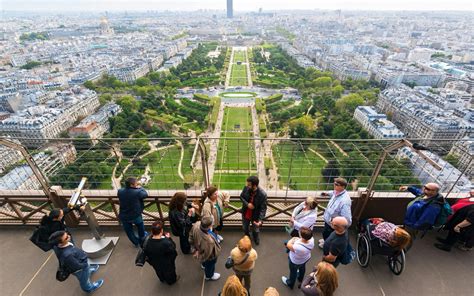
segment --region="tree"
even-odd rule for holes
[[[332,81],[331,77],[318,77],[320,78],[316,78],[313,82],[313,85],[316,87],[330,87],[332,83]]]
[[[310,137],[310,135],[314,132],[315,128],[315,121],[312,117],[308,115],[305,115],[299,118],[295,119],[294,119],[289,122],[290,132],[291,137],[301,138],[305,138]]]
[[[89,81],[85,81],[84,83],[84,87],[85,87],[91,90],[95,90],[96,88],[96,87],[93,82],[88,80]]]
[[[142,86],[147,86],[151,84],[151,80],[149,78],[143,77],[138,78],[135,82],[137,84],[135,85]]]
[[[452,153],[449,153],[444,159],[453,166],[456,167],[458,167],[459,163],[459,157],[456,155]]]
[[[117,103],[121,106],[124,111],[137,111],[139,107],[139,103],[134,97],[127,95],[126,95],[117,100]]]
[[[365,101],[359,94],[351,94],[344,96],[340,99],[336,101],[336,107],[341,113],[346,112],[352,114],[358,106],[364,105]]]

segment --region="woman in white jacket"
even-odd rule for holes
[[[287,230],[290,234],[290,236],[295,237],[299,237],[299,229],[304,226],[312,230],[317,218],[317,202],[316,198],[312,197],[307,197],[305,201],[299,204],[294,210],[290,219],[289,228],[288,226]]]

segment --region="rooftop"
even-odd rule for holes
[[[355,261],[348,266],[340,265],[337,269],[339,273],[339,288],[334,295],[471,295],[474,287],[473,277],[474,255],[455,249],[449,254],[432,247],[438,233],[432,232],[423,238],[415,241],[414,245],[407,254],[405,270],[400,276],[393,275],[390,271],[385,257],[379,255],[373,256],[368,269],[363,269]],[[241,232],[234,229],[224,228],[222,234],[225,239],[216,269],[223,277],[215,282],[205,282],[199,264],[189,255],[184,255],[178,250],[176,269],[181,278],[175,285],[169,286],[159,282],[151,266],[147,264],[142,268],[133,266],[137,250],[130,243],[121,229],[117,227],[103,228],[107,236],[120,236],[120,239],[107,265],[101,267],[93,279],[104,278],[106,283],[93,295],[216,295],[222,289],[226,278],[233,272],[224,268],[224,262],[230,251],[241,236]],[[27,241],[33,229],[32,227],[1,227],[0,232],[0,252],[4,254],[0,268],[2,295],[6,296],[15,295],[31,296],[44,295],[83,295],[76,279],[71,277],[63,283],[56,281],[54,277],[57,267],[57,260],[52,252],[45,253]],[[291,295],[302,295],[297,289],[292,290],[282,285],[280,277],[288,274],[287,256],[283,248],[283,240],[288,238],[284,231],[274,231],[263,228],[261,236],[261,244],[255,248],[259,255],[252,277],[252,295],[262,295],[265,288],[269,286],[276,287],[282,296]],[[92,237],[86,227],[71,230],[74,238],[78,242]],[[315,264],[320,261],[322,251],[316,247],[313,251],[311,260],[306,265],[308,274]],[[321,235],[320,229],[315,232],[315,239],[319,239]],[[354,247],[356,236],[352,232],[351,241]]]

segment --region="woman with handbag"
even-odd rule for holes
[[[160,220],[152,223],[152,235],[148,238],[145,239],[143,249],[146,257],[146,261],[152,266],[161,282],[165,282],[169,285],[174,284],[180,277],[176,275],[175,260],[177,256],[175,243],[171,239],[169,233],[164,234],[163,229],[164,223]]]
[[[180,247],[183,254],[191,254],[193,250],[191,248],[189,241],[189,233],[193,223],[197,221],[197,215],[196,210],[191,204],[187,203],[187,195],[183,192],[176,192],[171,199],[169,206],[169,219],[172,233],[179,237]]]
[[[249,294],[250,294],[251,280],[251,275],[255,265],[255,262],[258,256],[256,251],[252,248],[252,244],[249,236],[245,236],[240,239],[236,247],[231,251],[230,256],[228,260],[234,262],[232,267],[235,273],[238,278],[243,284]]]
[[[301,286],[301,290],[305,296],[332,296],[334,293],[338,286],[338,274],[335,267],[331,264],[323,261],[316,266],[314,271],[304,278]]]

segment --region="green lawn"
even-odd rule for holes
[[[191,185],[196,181],[203,180],[199,173],[194,173],[190,167],[190,162],[193,150],[193,145],[185,145],[183,162],[182,167],[182,172],[186,180],[184,181],[179,177],[178,172],[179,162],[181,154],[181,150],[177,145],[166,149],[154,152],[143,159],[142,166],[148,164],[150,165],[150,170],[149,174],[151,178],[150,182],[146,186],[147,189],[185,189],[185,182]],[[142,169],[142,173],[144,173],[144,166]]]
[[[256,167],[253,141],[248,139],[221,139],[218,150],[216,166],[216,170],[254,170]],[[224,111],[224,116],[221,136],[229,138],[237,138],[241,137],[246,138],[253,136],[252,130],[250,109],[246,107],[242,108],[226,108]]]
[[[242,189],[245,185],[246,183],[246,179],[252,174],[216,174],[213,180],[213,183],[219,187],[217,188],[220,188],[224,190]]]
[[[247,69],[246,65],[239,65],[235,63],[232,66],[231,73],[231,77],[229,83],[232,86],[244,86],[248,85],[247,76]]]
[[[273,154],[278,170],[280,187],[287,186],[289,173],[291,166],[290,189],[297,190],[318,190],[324,186],[321,176],[321,171],[325,164],[323,160],[315,154],[308,150],[303,150],[301,145],[290,142],[283,142],[273,147]]]
[[[246,139],[221,139],[217,153],[216,172],[212,181],[224,189],[239,189],[245,184],[245,180],[248,176],[256,173],[256,160],[253,141]],[[246,138],[253,137],[251,119],[250,109],[246,107],[242,108],[226,108],[224,111],[224,119],[221,136],[228,138]],[[232,170],[236,172],[218,172],[222,170]]]
[[[234,51],[234,63],[236,63],[238,61],[242,62],[246,62],[246,52],[244,51],[240,51],[241,50],[237,51]]]

